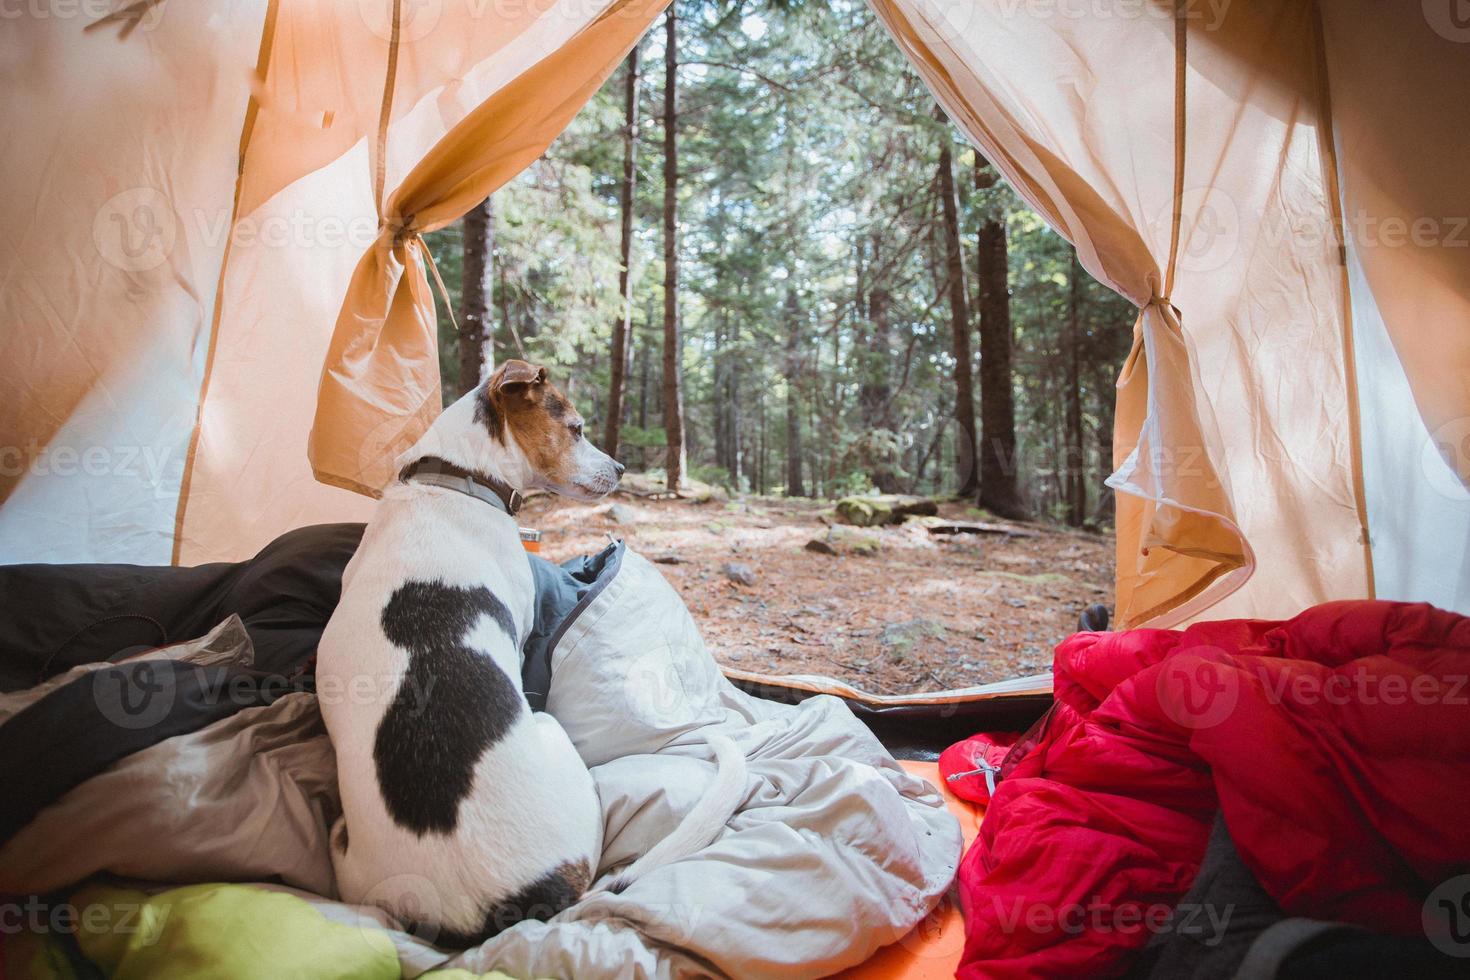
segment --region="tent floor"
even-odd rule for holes
[[[933,761],[949,745],[982,731],[1025,731],[1051,707],[1052,697],[1048,694],[1026,694],[969,701],[877,707],[847,698],[843,699],[898,760]],[[767,681],[758,685],[736,677],[731,679],[736,686],[755,696],[784,703],[794,704],[818,695],[814,691],[793,687],[779,687]]]

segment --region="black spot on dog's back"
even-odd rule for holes
[[[441,931],[432,941],[439,946],[466,948],[478,945],[502,931],[522,921],[548,919],[577,902],[591,884],[591,873],[584,862],[567,860],[512,895],[492,905],[486,914],[483,926],[475,935]]]
[[[396,823],[417,834],[453,832],[460,804],[471,789],[474,767],[487,749],[504,736],[526,708],[518,687],[491,658],[467,646],[466,637],[483,615],[492,618],[513,644],[516,630],[508,608],[485,587],[462,588],[438,582],[413,581],[398,587],[384,608],[380,623],[389,641],[409,652],[409,663],[393,701],[380,722],[375,738],[374,756],[379,784],[388,812]]]

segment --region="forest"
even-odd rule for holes
[[[454,309],[439,309],[445,402],[476,383],[485,354],[543,362],[589,420],[589,437],[637,470],[677,487],[690,478],[738,493],[830,498],[865,492],[959,495],[998,516],[1104,527],[1109,521],[1113,383],[1131,340],[1132,307],[1082,271],[1069,244],[1046,227],[951,124],[865,4],[848,0],[677,0],[542,159],[459,222],[429,238]]]

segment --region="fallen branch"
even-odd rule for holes
[[[978,522],[945,522],[929,525],[927,529],[930,534],[950,535],[963,533],[974,534],[999,534],[1013,537],[1032,538],[1044,536],[1040,532],[1015,526]]]

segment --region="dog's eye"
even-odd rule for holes
[[[581,439],[583,436],[583,423],[579,421],[580,422],[570,423],[568,427],[575,439]]]

